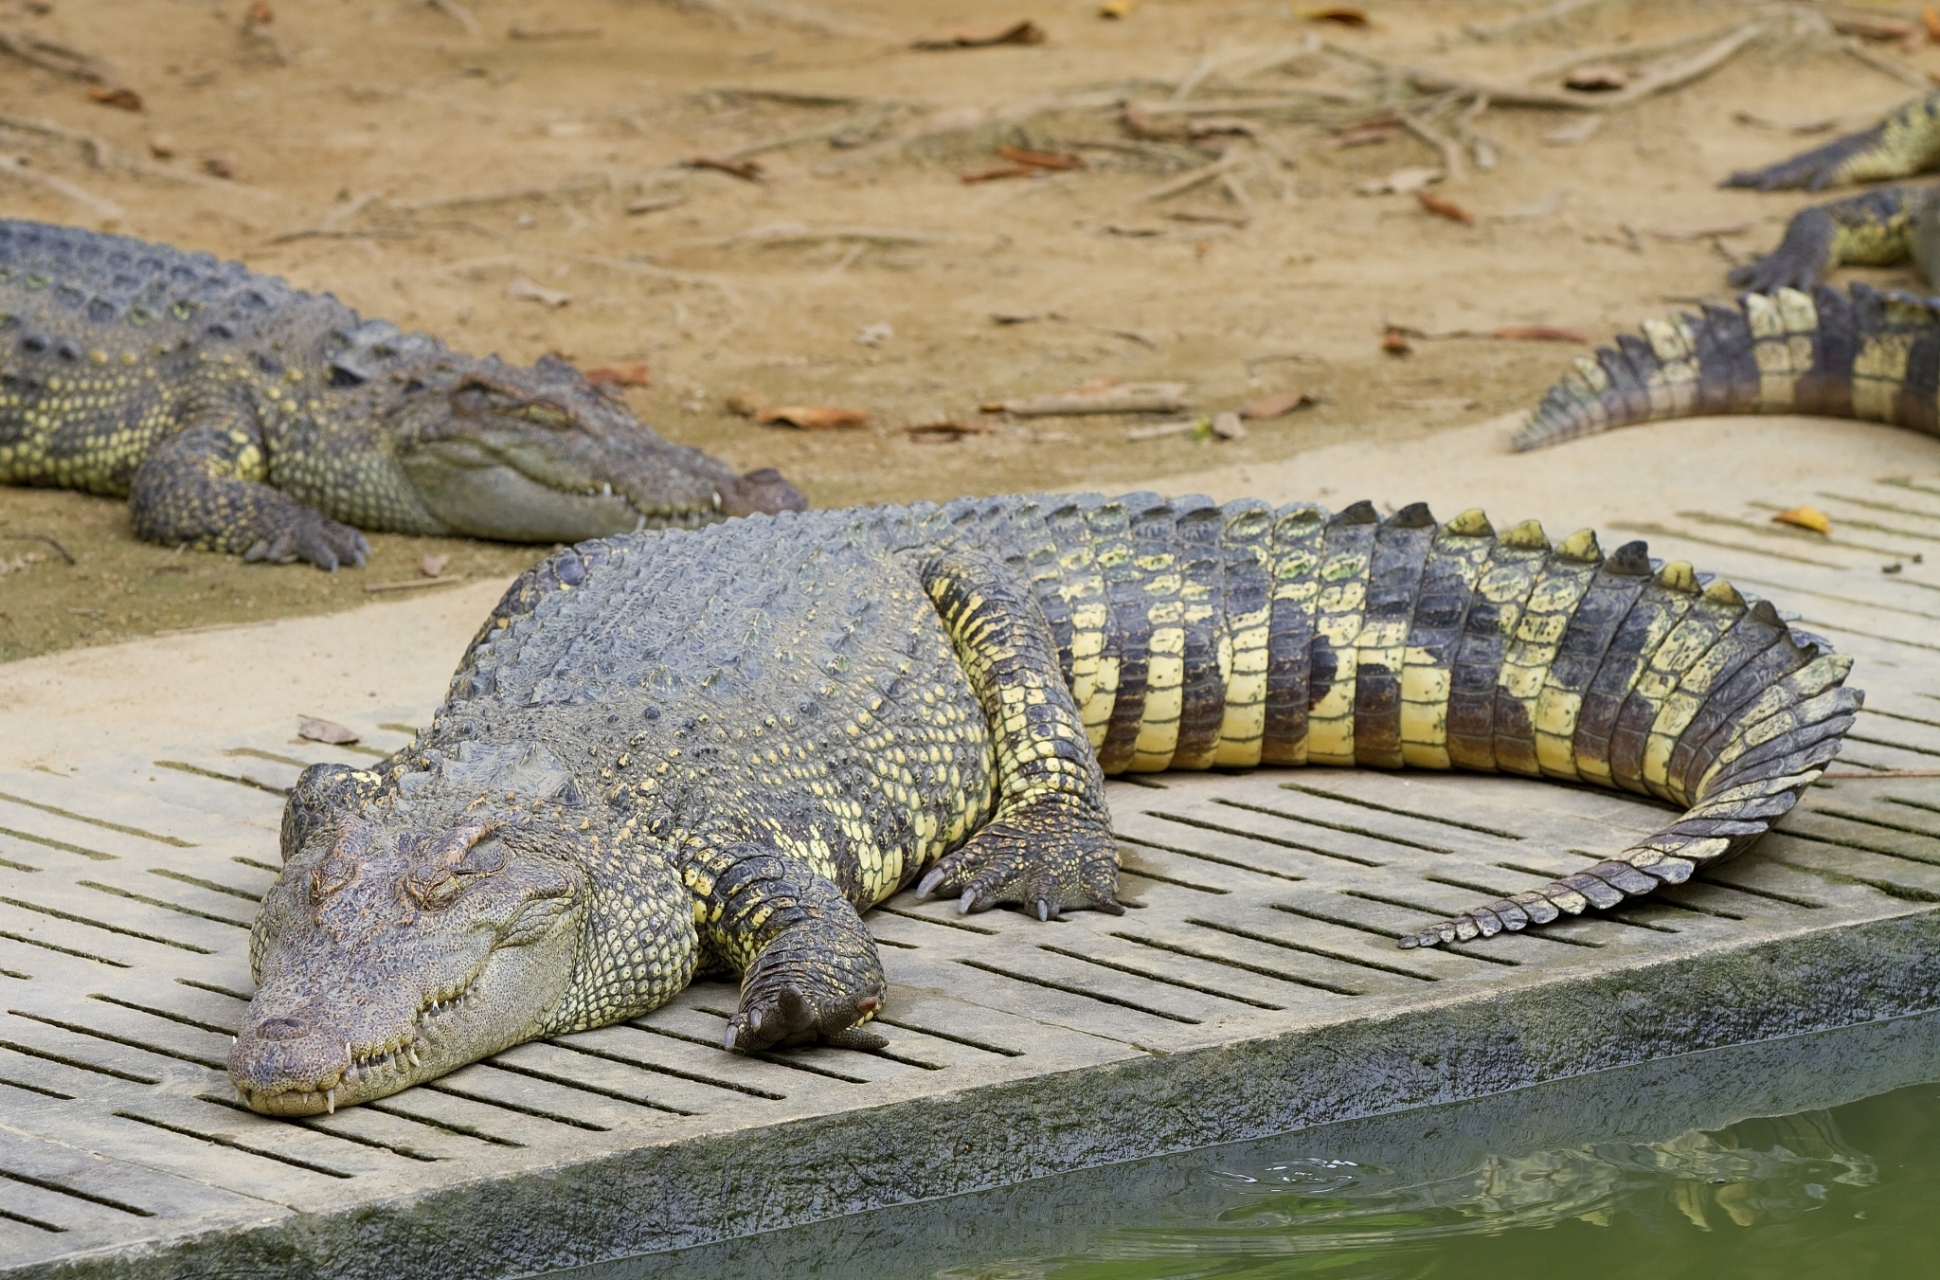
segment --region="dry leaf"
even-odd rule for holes
[[[1848,13],[1830,16],[1832,28],[1838,33],[1873,40],[1911,42],[1926,34],[1926,29],[1904,21]]]
[[[452,558],[448,554],[435,555],[427,554],[422,557],[420,567],[425,577],[434,578],[440,577]]]
[[[553,308],[563,307],[571,301],[571,295],[565,292],[544,287],[524,277],[518,277],[508,283],[505,289],[505,296],[510,299],[531,300]]]
[[[756,421],[763,424],[788,426],[803,430],[818,431],[860,426],[867,422],[868,414],[859,410],[830,406],[786,406],[758,411],[754,416]]]
[[[1248,403],[1237,410],[1241,418],[1252,421],[1262,421],[1274,419],[1315,403],[1314,398],[1306,393],[1289,393],[1277,396],[1265,397]]]
[[[170,159],[176,154],[177,146],[176,142],[172,135],[162,134],[157,134],[150,139],[148,144],[151,155],[159,159]]]
[[[731,394],[726,398],[725,405],[730,412],[745,418],[753,418],[768,406],[766,397],[755,391],[743,390]]]
[[[1578,120],[1563,124],[1543,135],[1543,141],[1549,145],[1562,146],[1577,145],[1587,141],[1599,131],[1607,117],[1600,114],[1587,114]]]
[[[960,27],[914,41],[913,47],[922,50],[940,50],[981,47],[1012,44],[1035,45],[1043,43],[1047,37],[1045,31],[1033,21],[1026,19],[995,29]]]
[[[1319,8],[1297,8],[1294,15],[1307,21],[1330,22],[1354,28],[1364,28],[1370,25],[1370,19],[1362,9],[1349,6],[1332,6]]]
[[[1590,93],[1619,91],[1627,87],[1632,81],[1632,75],[1623,68],[1612,63],[1589,64],[1572,69],[1564,78],[1564,85],[1571,90]]]
[[[1390,141],[1400,136],[1403,127],[1392,116],[1340,129],[1320,144],[1326,149],[1336,149],[1383,143]]]
[[[1357,191],[1362,195],[1397,194],[1413,193],[1442,180],[1445,174],[1439,168],[1421,168],[1411,167],[1397,170],[1381,178],[1372,179],[1359,184]]]
[[[697,155],[683,162],[686,167],[717,171],[751,182],[759,182],[765,180],[765,171],[759,163],[752,159],[734,159]]]
[[[1000,156],[1017,164],[1035,168],[1061,170],[1079,169],[1085,167],[1082,158],[1074,154],[1033,151],[1001,144],[996,150]]]
[[[298,733],[302,739],[334,745],[345,745],[357,743],[360,737],[356,732],[340,724],[316,717],[306,716],[300,718]]]
[[[1185,384],[1160,382],[1121,384],[1116,379],[1096,378],[1063,392],[1006,400],[982,406],[988,412],[1006,411],[1021,417],[1096,414],[1179,412],[1186,408]]]
[[[109,87],[96,85],[89,88],[86,93],[93,102],[131,112],[140,112],[143,108],[143,100],[136,91],[125,87]]]
[[[1771,517],[1773,522],[1806,529],[1829,536],[1832,526],[1831,518],[1825,513],[1808,505],[1801,505],[1780,512]]]
[[[205,172],[212,176],[227,180],[234,179],[236,171],[232,162],[223,157],[209,157],[204,160],[202,166]]]
[[[879,321],[862,327],[854,336],[854,341],[858,344],[873,348],[888,342],[894,337],[894,329],[887,321]]]
[[[1415,194],[1418,202],[1424,210],[1438,216],[1469,226],[1475,225],[1475,217],[1465,208],[1452,200],[1437,195],[1427,190],[1417,190]]]
[[[970,174],[960,175],[960,181],[965,184],[970,184],[1014,178],[1030,177],[1038,171],[1022,165],[1009,165],[980,170]]]
[[[675,207],[685,202],[685,197],[678,193],[669,193],[632,201],[626,207],[626,214],[631,215],[638,215],[655,212]]]
[[[247,24],[257,26],[267,26],[273,22],[274,14],[271,5],[265,0],[257,0],[248,10],[245,19]]]
[[[1499,339],[1533,341],[1550,341],[1589,344],[1592,340],[1589,334],[1579,330],[1538,325],[1534,326],[1507,326],[1493,331],[1493,336]]]
[[[615,366],[604,366],[587,371],[584,375],[589,383],[596,385],[607,385],[623,387],[647,387],[652,385],[652,376],[643,362]]]
[[[1940,9],[1930,5],[1921,9],[1921,19],[1930,40],[1940,41]]]
[[[1399,329],[1390,327],[1383,335],[1380,345],[1381,351],[1394,356],[1405,356],[1412,353],[1413,348],[1406,333]]]
[[[1128,16],[1136,6],[1138,0],[1103,0],[1098,9],[1098,13],[1101,18],[1112,19],[1121,19]]]

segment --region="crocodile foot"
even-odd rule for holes
[[[853,931],[842,927],[849,922],[825,920],[791,929],[764,949],[743,976],[741,1004],[725,1030],[724,1048],[746,1052],[817,1043],[855,1049],[882,1048],[887,1040],[859,1026],[881,1008],[885,983],[871,938],[856,919]],[[862,946],[848,934],[861,934]]]
[[[271,538],[260,538],[245,551],[244,560],[286,563],[302,560],[327,571],[333,571],[344,564],[365,565],[371,551],[363,533],[353,527],[312,512],[306,512]]]
[[[1091,908],[1122,915],[1124,908],[1116,899],[1117,863],[1115,842],[1104,823],[1077,825],[1070,820],[1034,822],[1028,810],[1011,818],[994,820],[960,848],[942,858],[917,884],[919,900],[941,893],[957,895],[960,912],[981,911],[999,903],[1018,904],[1045,921],[1060,917],[1064,910]]]

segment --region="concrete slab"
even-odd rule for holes
[[[1940,778],[1846,778],[1817,787],[1781,833],[1712,876],[1616,914],[1480,945],[1403,954],[1392,941],[1408,924],[1586,865],[1660,822],[1661,809],[1632,799],[1510,779],[1309,771],[1149,778],[1112,787],[1135,913],[1042,926],[1005,913],[960,920],[945,906],[898,900],[871,916],[891,982],[882,1053],[814,1049],[737,1059],[715,1049],[734,988],[707,983],[634,1023],[521,1047],[381,1103],[298,1124],[241,1111],[221,1072],[230,1030],[248,993],[246,927],[274,873],[281,794],[307,762],[384,755],[428,715],[497,583],[353,613],[84,651],[0,667],[0,1275],[501,1275],[684,1246],[1075,1169],[1519,1087],[1651,1059],[1940,1006]],[[1940,448],[1908,433],[1777,423],[1795,457],[1772,463],[1766,436],[1699,424],[1670,472],[1615,436],[1527,461],[1488,451],[1379,498],[1492,503],[1501,517],[1582,510],[1649,531],[1655,547],[1770,592],[1863,660],[1857,680],[1873,694],[1839,770],[1847,775],[1940,767],[1940,563]],[[1835,516],[1830,539],[1770,525],[1768,510],[1807,500]],[[294,738],[296,717],[307,712],[352,725],[363,740],[335,749]],[[1291,473],[1247,478],[1266,497],[1316,496]],[[1341,476],[1384,480],[1374,460],[1332,459]],[[1484,425],[1472,443],[1499,450],[1501,428]],[[1759,440],[1762,472],[1733,466]]]

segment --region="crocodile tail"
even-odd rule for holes
[[[1547,392],[1528,424],[1515,436],[1512,447],[1521,452],[1630,424],[1699,415],[1796,412],[1888,422],[1933,433],[1940,431],[1935,392],[1940,389],[1940,319],[1928,301],[1900,292],[1886,293],[1855,283],[1847,294],[1821,284],[1808,292],[1789,289],[1741,295],[1736,307],[1706,303],[1699,314],[1643,323],[1640,335],[1618,335],[1616,348],[1601,348]]]
[[[1654,564],[1641,540],[1605,553],[1589,529],[1553,543],[1533,520],[1498,531],[1479,509],[1440,524],[1421,503],[1384,517],[1367,501],[1340,510],[1139,494],[1009,500],[1002,537],[1036,589],[1075,702],[1105,773],[1290,765],[1457,768],[1578,782],[1657,798],[1685,808],[1680,819],[1607,861],[1529,892],[1502,898],[1404,936],[1403,947],[1461,941],[1618,903],[1742,850],[1789,808],[1838,750],[1860,698],[1843,686],[1851,661],[1790,627],[1773,607],[1681,562]]]

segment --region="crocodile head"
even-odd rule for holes
[[[640,423],[618,399],[594,386],[566,362],[548,355],[530,369],[518,369],[494,358],[474,361],[440,352],[392,375],[404,391],[390,417],[399,464],[427,510],[448,532],[512,542],[570,542],[643,528],[697,526],[728,516],[806,508],[805,498],[770,468],[742,475],[697,449],[667,442]]]
[[[299,822],[281,877],[266,897],[252,937],[252,959],[259,985],[230,1052],[230,1078],[254,1110],[273,1115],[311,1115],[384,1096],[545,1032],[569,991],[590,893],[583,873],[555,852],[571,839],[569,828],[533,815],[471,811],[443,824],[400,829],[405,819],[376,809]]]

